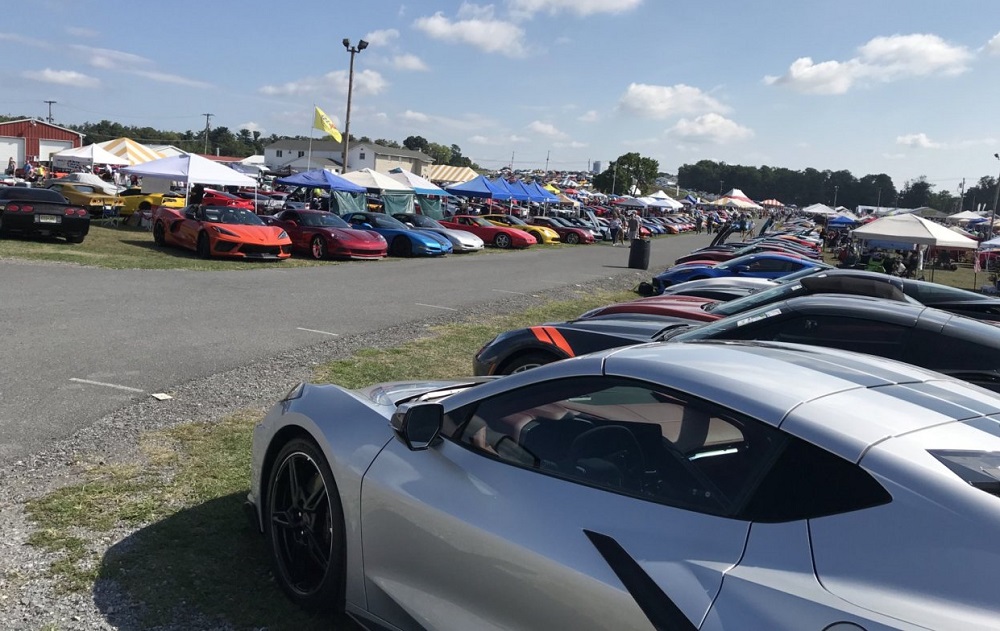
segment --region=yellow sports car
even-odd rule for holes
[[[124,201],[124,205],[121,211],[122,216],[129,216],[138,210],[149,210],[161,206],[180,209],[185,207],[185,198],[182,194],[174,193],[143,193],[140,188],[128,188],[120,194]]]
[[[85,207],[92,216],[100,218],[106,212],[117,207],[119,214],[124,203],[122,198],[108,194],[94,185],[76,182],[60,182],[56,180],[47,187],[63,195],[70,203]]]
[[[560,243],[560,236],[556,231],[548,227],[529,224],[514,216],[503,214],[489,214],[482,217],[495,225],[511,227],[530,233],[536,240],[540,244],[555,244]]]

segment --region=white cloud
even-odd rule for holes
[[[402,119],[409,121],[422,123],[426,123],[430,121],[431,117],[426,114],[419,112],[407,110],[402,114]]]
[[[482,145],[497,146],[508,146],[514,144],[526,143],[530,139],[514,134],[493,137],[481,135],[474,135],[468,138],[470,143]]]
[[[376,47],[386,45],[399,37],[399,31],[395,29],[383,29],[370,32],[362,38],[371,45]]]
[[[497,53],[512,57],[522,57],[526,54],[525,31],[514,23],[494,19],[492,5],[482,6],[464,3],[459,12],[459,19],[454,21],[444,16],[442,12],[437,12],[433,16],[417,18],[412,25],[433,39],[451,42],[459,42],[467,44],[489,53]]]
[[[917,133],[898,136],[896,139],[896,144],[911,147],[927,149],[932,149],[941,148],[943,144],[931,141],[925,133]]]
[[[509,3],[512,11],[518,14],[527,16],[544,11],[552,15],[562,12],[571,12],[583,17],[599,13],[612,14],[622,13],[632,10],[641,5],[643,0],[510,0]]]
[[[159,82],[198,88],[208,88],[212,85],[202,81],[191,79],[177,75],[155,71],[134,70],[129,73]]]
[[[619,108],[625,111],[645,118],[664,119],[676,115],[710,111],[709,112],[726,113],[731,109],[697,88],[681,84],[673,86],[663,86],[632,83],[619,100]]]
[[[259,132],[262,134],[265,132],[264,128],[257,123],[252,121],[248,121],[237,126],[237,130],[246,129],[252,132]]]
[[[697,142],[711,142],[717,144],[724,144],[753,137],[754,133],[751,129],[740,125],[735,122],[716,113],[708,113],[692,120],[684,118],[680,119],[668,132],[672,136],[688,141]]]
[[[427,71],[428,69],[427,65],[418,57],[412,54],[403,54],[393,57],[392,64],[397,70],[420,71]]]
[[[527,126],[529,130],[539,135],[554,139],[563,139],[567,138],[567,134],[559,130],[553,125],[549,123],[545,123],[536,120],[532,122]]]
[[[100,81],[96,78],[75,71],[61,70],[55,70],[47,68],[41,71],[26,71],[20,74],[22,77],[46,83],[83,88],[96,88],[100,86]]]
[[[999,32],[991,38],[985,46],[985,49],[988,54],[995,55],[1000,55],[1000,32]]]
[[[591,123],[595,122],[599,120],[599,116],[596,110],[589,110],[582,115],[577,118],[578,121],[587,123]]]
[[[270,96],[291,96],[321,93],[333,89],[339,94],[346,95],[348,88],[348,71],[340,70],[328,73],[321,77],[308,77],[278,85],[265,85],[258,89],[260,93]],[[384,91],[389,85],[382,75],[376,71],[366,69],[355,73],[354,82],[354,90],[356,95],[376,95]]]
[[[16,33],[8,33],[0,32],[0,41],[7,41],[39,48],[51,48],[51,45],[45,41],[24,36]]]
[[[973,55],[967,47],[950,44],[937,35],[929,34],[912,34],[876,37],[859,47],[857,56],[846,61],[827,61],[816,63],[809,57],[802,57],[793,62],[787,73],[781,76],[766,76],[763,81],[769,85],[786,85],[800,92],[819,94],[844,94],[861,82],[891,82],[913,77],[937,75],[952,76],[966,72]]]
[[[578,149],[588,147],[588,143],[577,141],[572,141],[568,142],[557,142],[553,143],[553,147],[560,148],[567,148]]]
[[[87,28],[70,26],[65,29],[67,33],[75,37],[90,38],[94,38],[99,36],[99,33],[95,30]]]
[[[136,67],[152,65],[152,60],[135,54],[117,50],[78,45],[71,47],[87,56],[86,61],[89,65],[103,69],[122,70],[132,69]]]

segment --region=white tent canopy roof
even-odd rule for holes
[[[98,143],[99,146],[111,153],[128,160],[130,164],[134,165],[158,159],[165,157],[164,156],[146,146],[139,143],[128,138],[123,137],[114,140]]]
[[[184,182],[188,184],[211,184],[223,186],[234,186],[257,187],[257,181],[230,168],[201,156],[190,154],[185,154],[151,161],[123,169],[125,173],[146,177],[151,177]]]
[[[388,175],[377,172],[369,168],[359,170],[346,173],[340,176],[356,184],[371,189],[377,189],[385,192],[396,193],[414,193],[413,189],[410,185],[401,183]]]
[[[979,246],[976,241],[956,233],[944,226],[912,214],[904,214],[884,217],[852,231],[853,237],[861,239],[878,240],[956,249],[975,249]]]
[[[824,204],[818,203],[806,207],[801,210],[802,213],[818,215],[824,215],[831,216],[837,214],[835,210]]]
[[[953,223],[958,222],[966,221],[974,219],[981,219],[984,217],[980,214],[972,211],[964,211],[949,216],[946,220]]]
[[[52,154],[52,159],[55,164],[63,164],[73,161],[91,164],[128,165],[130,161],[106,150],[102,147],[96,144],[92,144],[84,146],[65,150]]]

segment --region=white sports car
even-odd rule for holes
[[[430,383],[384,384],[352,392],[335,386],[297,385],[254,431],[250,506],[273,552],[278,583],[299,604],[313,610],[345,610],[369,628],[402,630],[547,629],[793,630],[798,631],[973,630],[1000,629],[1000,601],[994,592],[1000,549],[1000,396],[910,365],[848,352],[776,343],[708,343],[638,345],[570,359],[503,378]]]

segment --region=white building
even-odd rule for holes
[[[323,168],[336,173],[341,173],[342,144],[332,140],[316,140],[284,139],[264,147],[264,163],[270,171],[279,171],[288,169],[294,172]],[[421,175],[425,167],[432,163],[433,159],[422,152],[399,148],[386,147],[370,142],[356,142],[349,145],[348,171],[370,168],[378,172],[387,173],[392,169],[400,167],[417,175]]]

